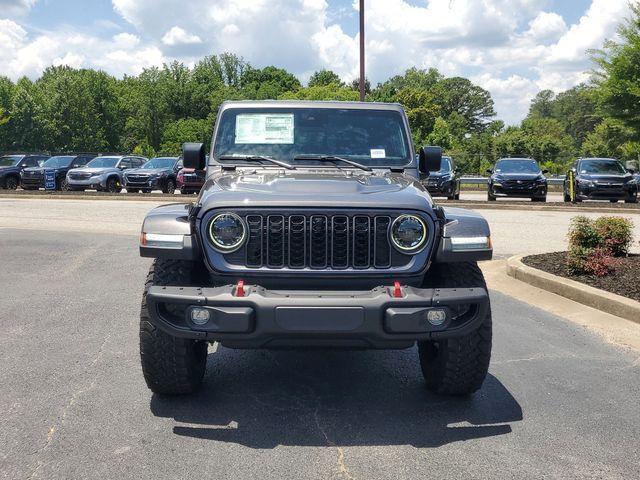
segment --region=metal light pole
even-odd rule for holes
[[[364,5],[364,0],[359,0],[359,7],[360,29],[360,76],[359,83],[360,101],[363,102],[365,101],[365,28]]]

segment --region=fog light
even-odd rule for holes
[[[209,310],[202,308],[192,308],[191,313],[191,321],[195,324],[201,326],[205,325],[210,319],[210,314]]]
[[[436,326],[440,326],[444,324],[447,318],[445,310],[441,309],[434,309],[427,312],[427,320],[431,325]]]

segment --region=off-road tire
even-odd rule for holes
[[[8,189],[9,190],[16,190],[19,184],[19,179],[14,176],[15,175],[11,175],[6,178],[4,188]]]
[[[149,287],[156,285],[163,285],[186,286],[190,285],[194,268],[193,263],[184,261],[156,259],[150,268],[143,295],[140,318],[140,353],[143,374],[148,387],[157,394],[170,395],[177,395],[193,393],[201,384],[205,372],[207,356],[207,343],[193,340],[174,337],[159,329],[151,322],[147,305],[146,298]]]
[[[428,389],[438,394],[453,395],[470,395],[480,388],[487,374],[491,356],[492,334],[492,320],[490,307],[479,328],[465,336],[443,340],[418,342],[420,364]],[[426,282],[428,287],[454,288],[468,288],[481,287],[486,289],[486,284],[482,273],[476,263],[435,264],[430,271],[428,276],[430,280]]]

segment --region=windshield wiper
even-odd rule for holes
[[[368,166],[359,163],[339,156],[327,155],[301,155],[294,157],[294,161],[303,160],[315,161],[336,163],[337,162],[342,162],[360,169],[367,171],[372,171],[372,168]]]
[[[244,161],[255,162],[264,161],[272,163],[291,170],[296,168],[292,165],[283,161],[277,160],[269,157],[256,155],[239,156],[233,155],[221,155],[218,159],[225,161],[237,160]]]

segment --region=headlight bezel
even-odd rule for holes
[[[413,214],[402,214],[395,218],[390,224],[388,234],[389,240],[392,246],[399,252],[403,254],[416,254],[424,250],[427,246],[429,235],[427,224],[420,216]],[[405,247],[399,244],[399,243],[394,236],[394,229],[397,224],[404,219],[414,219],[418,221],[422,227],[422,237],[419,243],[411,247]]]
[[[242,248],[246,241],[248,229],[243,219],[238,214],[231,212],[222,212],[215,215],[209,222],[207,229],[208,239],[213,248],[219,252],[225,254],[233,253]],[[236,219],[242,227],[242,235],[239,240],[232,245],[225,245],[216,240],[212,230],[215,223],[221,217],[228,217],[226,216]]]

